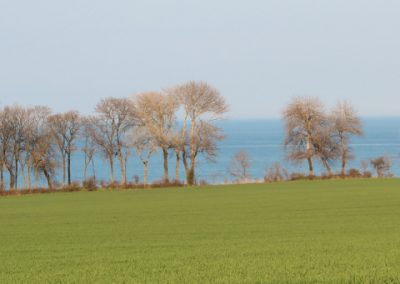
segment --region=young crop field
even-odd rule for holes
[[[400,283],[400,179],[376,180],[365,180],[293,182],[253,185],[215,186],[195,188],[107,191],[15,196],[0,198],[0,283]]]

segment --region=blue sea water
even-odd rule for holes
[[[254,179],[263,179],[266,169],[274,163],[279,162],[290,171],[302,172],[306,173],[307,169],[305,164],[293,165],[285,160],[285,151],[283,146],[284,132],[283,124],[279,119],[274,120],[232,120],[220,122],[219,126],[225,131],[226,139],[219,144],[218,156],[215,161],[211,162],[201,158],[198,163],[197,170],[197,180],[206,180],[211,183],[220,183],[233,178],[228,175],[228,168],[231,160],[235,153],[241,150],[245,150],[249,153],[251,160],[251,166],[250,173]],[[364,135],[360,137],[353,137],[351,144],[355,159],[349,162],[349,167],[360,168],[360,162],[382,155],[391,156],[393,163],[392,171],[396,176],[400,176],[400,117],[398,118],[363,118],[364,128]],[[161,153],[156,153],[151,160],[150,165],[149,177],[151,181],[160,180],[163,174],[163,170]],[[127,176],[131,179],[136,175],[143,179],[143,168],[137,157],[133,153],[129,160]],[[73,156],[72,174],[74,180],[81,180],[83,171],[83,155],[78,152]],[[97,180],[109,180],[108,164],[99,155],[95,162]],[[174,178],[175,168],[175,160],[171,154],[170,165],[170,177]],[[321,165],[317,165],[317,172],[321,173],[323,169]],[[335,171],[339,171],[339,163],[333,167]],[[183,180],[183,168],[181,164],[181,176]],[[89,168],[89,174],[93,171]],[[119,171],[115,174],[119,177]]]

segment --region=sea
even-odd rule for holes
[[[306,163],[298,164],[293,164],[286,159],[286,152],[283,146],[284,134],[284,126],[282,121],[278,119],[249,119],[245,120],[227,120],[219,122],[218,126],[223,129],[225,139],[218,144],[218,153],[213,162],[200,156],[197,166],[196,176],[198,181],[206,181],[211,184],[217,184],[229,182],[234,179],[229,173],[229,166],[236,152],[243,150],[249,154],[251,166],[249,170],[251,177],[255,180],[262,180],[268,168],[275,163],[278,162],[290,172],[300,172],[307,173]],[[400,117],[398,118],[363,118],[364,135],[359,137],[353,137],[350,145],[353,151],[354,159],[349,161],[348,168],[361,168],[361,161],[368,161],[378,156],[387,155],[392,159],[392,173],[396,176],[400,176]],[[152,156],[149,167],[149,178],[151,182],[161,180],[163,173],[162,155],[160,151]],[[130,181],[135,179],[143,180],[143,166],[134,152],[129,159],[127,170],[127,176]],[[98,181],[109,179],[109,170],[107,162],[99,154],[95,159],[95,169],[89,168],[88,175],[95,173]],[[72,179],[78,181],[83,180],[83,154],[78,151],[72,156]],[[169,164],[171,180],[175,175],[175,158],[171,152]],[[323,166],[316,162],[316,171],[319,175],[324,172]],[[340,166],[339,162],[333,166],[334,171],[339,172]],[[180,177],[184,178],[183,165],[180,165]],[[118,164],[116,162],[116,177],[119,178]]]

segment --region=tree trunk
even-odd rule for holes
[[[4,165],[2,162],[0,172],[0,189],[2,192],[5,188],[4,187],[4,174],[3,167],[4,169]]]
[[[54,189],[52,187],[51,179],[50,175],[47,170],[43,170],[43,172],[46,178],[48,185],[48,189],[50,190]]]
[[[346,145],[342,136],[340,136],[341,150],[342,158],[341,169],[341,176],[344,177],[345,175],[345,171],[347,160],[347,152]]]
[[[62,155],[63,171],[63,183],[62,181],[63,188],[66,184],[66,158],[64,152]]]
[[[128,155],[127,153],[124,159],[124,181],[126,185],[128,183],[127,178],[127,167],[128,159]]]
[[[1,166],[0,177],[0,190],[3,191],[4,189],[4,175],[3,166]]]
[[[24,185],[24,189],[28,188],[27,187],[27,179],[25,171],[25,166],[22,162],[21,165],[21,173],[23,180]]]
[[[84,169],[84,174],[83,172],[84,181],[88,180],[87,179],[87,174],[88,164],[87,159],[85,156]]]
[[[19,169],[18,164],[18,160],[19,160],[16,155],[15,160],[15,169],[14,184],[14,188],[17,189],[18,189],[18,171]]]
[[[96,179],[96,175],[95,162],[93,157],[91,161],[92,166],[92,170],[94,179]]]
[[[190,167],[187,176],[187,182],[189,186],[194,185],[196,181],[195,180],[195,159],[197,158],[193,154],[190,160]]]
[[[10,175],[9,179],[10,177],[9,188],[11,189],[15,189],[15,179],[14,175]]]
[[[322,160],[323,163],[326,169],[329,176],[332,177],[333,175],[331,168],[329,164],[326,160]]]
[[[309,170],[309,175],[310,177],[314,176],[314,172],[312,159],[311,154],[311,141],[310,134],[307,135],[306,146],[306,156],[308,164]]]
[[[114,160],[112,154],[109,158],[110,168],[110,179],[111,183],[114,183],[115,182],[114,171]]]
[[[195,143],[196,145],[195,137],[196,121],[194,118],[191,122],[190,141],[190,165],[189,170],[187,176],[187,184],[191,186],[195,184],[195,162],[196,156]]]
[[[180,178],[179,173],[179,169],[180,157],[180,153],[178,152],[176,152],[176,158],[175,173],[175,181],[178,182],[179,182]]]
[[[119,155],[118,155],[120,167],[121,173],[121,179],[120,184],[122,185],[126,184],[126,176],[124,162],[124,158],[121,150],[119,150]]]
[[[309,158],[311,157],[307,158],[309,170],[309,175],[310,177],[314,176],[313,162],[311,158]]]
[[[144,186],[147,186],[148,184],[148,161],[144,161],[143,163],[144,169]]]
[[[67,162],[68,178],[68,185],[71,185],[71,153],[70,150],[67,154]]]
[[[187,159],[187,155],[185,150],[183,150],[182,155],[182,159],[184,167],[186,179],[186,184],[188,184],[189,170],[188,162]]]
[[[191,186],[195,184],[195,170],[194,166],[193,168],[191,167],[188,172],[187,175],[187,183],[190,187]]]
[[[12,167],[11,165],[8,169],[9,175],[9,186],[10,190],[14,189],[15,185],[15,178],[14,173],[12,169]]]
[[[27,168],[27,177],[28,189],[30,192],[31,188],[31,172],[30,161]]]
[[[28,183],[26,171],[26,168],[28,164],[28,152],[27,150],[25,155],[26,155],[25,159],[24,159],[20,157],[19,160],[20,166],[20,170],[23,181],[23,188],[26,189],[28,188]]]
[[[34,171],[34,185],[35,189],[38,189],[38,186],[39,172],[38,170],[35,166]]]
[[[163,180],[165,184],[169,183],[169,177],[168,160],[169,156],[168,149],[167,150],[164,146],[162,149],[163,153],[164,165],[164,175]]]

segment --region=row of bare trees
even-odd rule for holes
[[[38,187],[38,179],[43,176],[51,189],[59,168],[62,169],[62,186],[70,185],[72,181],[71,170],[71,160],[74,152],[80,150],[84,155],[84,179],[88,179],[88,171],[91,165],[95,177],[95,156],[100,155],[109,163],[110,183],[116,182],[115,171],[115,163],[118,162],[121,175],[120,184],[127,184],[127,162],[134,150],[144,166],[144,183],[148,184],[148,169],[151,156],[158,151],[162,151],[164,168],[163,182],[170,183],[169,166],[169,157],[172,152],[176,160],[175,169],[175,181],[179,180],[180,165],[182,162],[186,175],[186,183],[192,185],[196,183],[196,164],[199,154],[213,160],[217,152],[217,142],[223,139],[222,130],[215,125],[215,121],[220,120],[229,109],[225,100],[216,89],[205,82],[196,82],[192,81],[162,91],[141,93],[130,98],[107,98],[100,101],[95,108],[95,114],[87,117],[81,116],[76,110],[60,114],[52,114],[49,108],[41,106],[25,108],[18,106],[5,107],[0,112],[0,187],[5,190],[5,171],[9,179],[9,189],[20,188],[19,177],[23,177],[23,188]],[[179,114],[183,118],[182,123],[178,123]]]
[[[54,136],[50,127],[52,117],[50,111],[47,107],[24,108],[17,106],[3,108],[0,113],[0,162],[1,166],[0,177],[0,188],[5,189],[5,177],[4,172],[7,171],[9,180],[9,189],[18,189],[19,179],[22,175],[23,183],[25,188],[31,188],[32,184],[32,176],[34,184],[37,188],[39,175],[43,174],[51,187],[51,176],[53,176],[56,163],[54,141]]]
[[[301,162],[306,161],[308,166],[309,176],[314,176],[314,162],[318,161],[325,167],[328,174],[333,176],[332,167],[333,163],[340,161],[341,167],[341,175],[344,177],[348,161],[354,158],[350,146],[351,137],[355,136],[359,136],[363,134],[362,123],[357,113],[350,103],[346,102],[339,102],[330,112],[326,112],[325,107],[319,99],[314,97],[295,97],[283,111],[283,117],[285,124],[285,129],[286,135],[284,143],[288,154],[288,159],[295,162]]]

